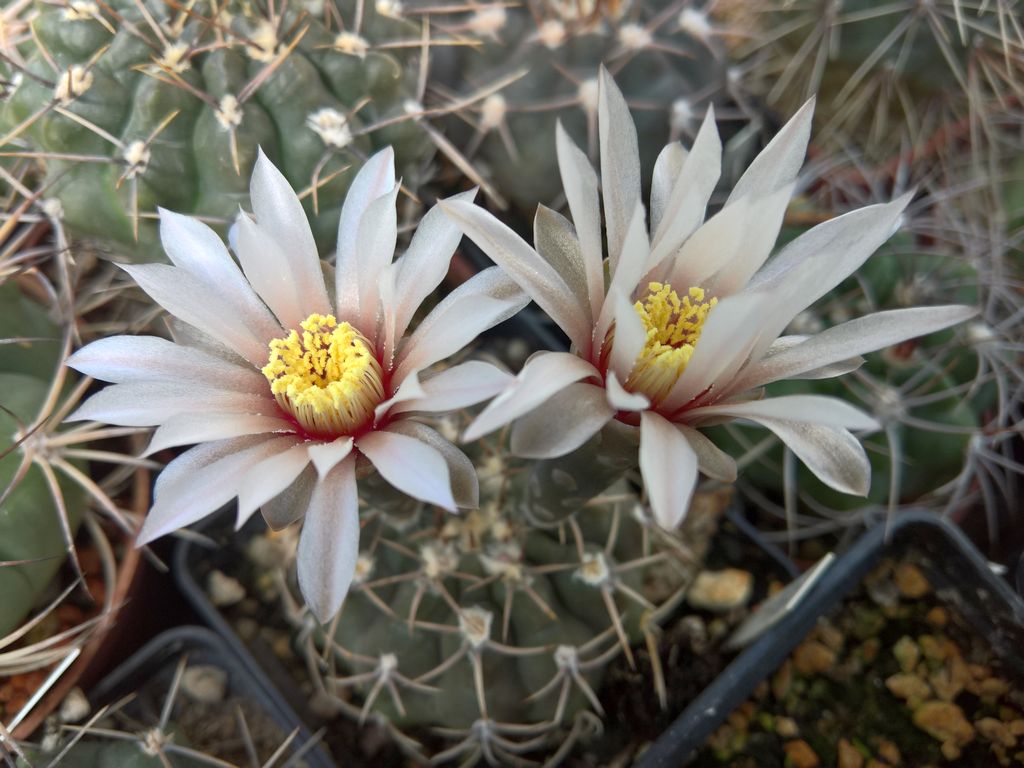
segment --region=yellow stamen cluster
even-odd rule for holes
[[[690,287],[688,294],[681,297],[667,284],[653,282],[648,285],[648,295],[633,306],[644,324],[647,334],[646,344],[626,384],[628,390],[645,394],[655,404],[665,398],[688,364],[709,312],[717,303],[717,298],[706,299],[704,288]]]
[[[262,369],[280,406],[294,417],[305,430],[317,436],[336,436],[350,434],[366,424],[372,417],[374,409],[384,398],[381,367],[366,338],[346,322],[338,323],[332,315],[312,314],[300,324],[301,332],[293,329],[287,337],[270,341],[269,363]]]

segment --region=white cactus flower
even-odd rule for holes
[[[239,527],[260,507],[270,526],[280,528],[304,518],[297,559],[301,593],[322,622],[338,611],[357,568],[359,529],[356,481],[356,458],[364,459],[398,491],[449,510],[478,505],[478,484],[471,463],[458,449],[413,415],[457,409],[494,396],[512,377],[491,365],[471,360],[431,375],[420,374],[464,347],[481,332],[515,314],[529,299],[497,268],[486,270],[450,293],[407,335],[415,310],[443,279],[462,233],[438,208],[426,213],[404,256],[392,262],[397,237],[396,184],[392,149],[375,154],[355,177],[341,211],[335,273],[336,303],[330,301],[314,240],[301,204],[284,177],[261,152],[249,188],[255,217],[240,216],[231,237],[240,267],[211,228],[194,219],[161,210],[161,238],[172,264],[122,265],[144,291],[185,326],[174,343],[161,338],[120,336],[96,341],[73,354],[67,365],[112,384],[93,396],[71,418],[131,426],[158,426],[147,453],[174,446],[197,444],[168,464],[156,482],[154,502],[139,536],[140,545],[201,519],[237,496]],[[471,203],[475,190],[451,199]]]
[[[573,222],[542,206],[537,211],[534,249],[481,208],[465,201],[447,201],[441,206],[487,254],[521,284],[571,339],[571,352],[539,352],[529,360],[510,387],[490,403],[463,435],[470,441],[513,421],[512,450],[526,457],[545,458],[572,452],[613,418],[640,428],[639,464],[656,519],[665,528],[677,527],[685,514],[700,472],[725,482],[735,479],[736,463],[699,430],[731,418],[752,421],[773,431],[824,483],[847,493],[866,494],[871,469],[861,445],[849,430],[877,429],[875,421],[842,400],[810,394],[763,399],[763,385],[785,378],[830,378],[858,367],[861,354],[956,324],[974,314],[974,309],[955,305],[881,312],[847,322],[812,336],[779,336],[801,312],[852,273],[895,231],[910,196],[857,210],[812,228],[769,259],[809,141],[813,102],[806,104],[753,162],[718,213],[705,221],[705,208],[720,176],[721,145],[712,113],[707,116],[689,152],[676,142],[662,150],[653,173],[649,223],[642,203],[637,135],[624,98],[606,71],[602,70],[598,105],[601,173],[610,280],[605,279],[598,177],[585,155],[558,125],[556,153]]]

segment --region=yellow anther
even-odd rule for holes
[[[338,323],[332,315],[312,314],[285,338],[272,340],[269,345],[269,363],[262,369],[279,404],[308,432],[321,437],[351,434],[367,424],[372,417],[374,409],[384,398],[381,367],[366,338],[346,322]]]
[[[706,292],[701,287],[692,287],[682,298],[667,284],[651,282],[645,298],[634,305],[635,310],[643,322],[647,333],[645,346],[626,384],[628,390],[645,394],[655,405],[667,396],[689,362],[709,312],[717,303],[717,297],[706,300]]]

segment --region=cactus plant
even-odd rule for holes
[[[418,34],[417,26],[384,17],[367,7],[359,25],[332,31],[333,17],[316,20],[293,3],[279,15],[245,2],[177,4],[160,0],[95,3],[90,0],[72,0],[60,5],[41,4],[31,20],[32,37],[17,49],[28,59],[22,68],[7,64],[16,85],[0,112],[0,146],[9,153],[22,144],[44,164],[47,195],[60,201],[63,218],[71,231],[119,244],[120,250],[158,256],[154,247],[156,206],[196,213],[219,222],[230,220],[247,200],[248,180],[258,147],[271,155],[305,197],[319,242],[329,242],[336,232],[339,208],[356,166],[375,148],[393,144],[408,183],[413,186],[433,146],[414,122],[408,105],[416,100],[414,55],[379,49],[380,44],[397,44]]]

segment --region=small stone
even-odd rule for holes
[[[895,743],[886,739],[881,739],[878,748],[878,756],[885,760],[888,765],[895,766],[901,765],[902,757],[899,749]]]
[[[1011,730],[1008,724],[1001,721],[996,718],[986,717],[978,720],[974,723],[977,733],[988,741],[996,743],[1008,748],[1014,747],[1017,741],[1017,737]]]
[[[719,571],[703,571],[697,575],[687,594],[687,600],[692,607],[713,612],[725,612],[745,605],[749,600],[752,592],[753,578],[751,573],[737,569],[727,569]]]
[[[787,765],[791,765],[794,768],[817,768],[820,764],[820,760],[818,756],[807,742],[803,740],[795,740],[784,743],[783,748],[787,757]]]
[[[823,644],[838,654],[843,650],[845,643],[845,637],[842,631],[828,622],[822,622],[816,629],[816,638]]]
[[[1010,690],[1010,686],[1008,682],[1000,678],[994,677],[989,677],[984,679],[978,684],[977,691],[979,697],[997,699],[1007,694]]]
[[[947,701],[952,701],[972,682],[969,668],[962,658],[954,655],[943,668],[933,671],[929,676],[929,682],[937,697]]]
[[[837,768],[863,768],[864,762],[864,757],[850,742],[845,739],[840,739],[837,746]]]
[[[893,645],[893,653],[899,664],[901,669],[906,673],[912,672],[916,666],[921,656],[919,645],[909,636],[903,636]]]
[[[213,570],[209,575],[207,582],[207,589],[213,604],[219,607],[227,607],[238,603],[246,596],[245,589],[238,580],[225,574],[218,570]]]
[[[1007,724],[1010,732],[1017,738],[1024,736],[1024,719],[1014,719]]]
[[[181,684],[183,692],[196,701],[208,704],[218,703],[226,697],[228,679],[225,671],[217,667],[209,665],[193,665],[186,668],[183,674]]]
[[[771,687],[772,693],[776,701],[782,702],[786,697],[790,689],[792,681],[792,672],[793,666],[791,661],[787,659],[775,674],[771,677]]]
[[[942,744],[942,753],[950,761],[958,758],[962,747],[970,743],[975,738],[975,730],[958,705],[950,702],[931,700],[921,705],[913,712],[913,721],[916,725]]]
[[[799,735],[799,728],[795,720],[791,718],[780,716],[775,719],[775,731],[780,737],[787,738],[793,738]]]
[[[941,606],[934,606],[927,614],[925,618],[926,622],[936,628],[941,629],[948,625],[950,618],[948,610]]]
[[[74,687],[67,695],[61,704],[59,711],[59,718],[64,723],[76,723],[84,719],[91,712],[91,707],[86,697],[80,688]]]
[[[902,596],[909,599],[918,599],[928,594],[931,590],[931,585],[927,578],[918,567],[910,563],[903,562],[897,565],[893,574],[894,583]]]
[[[829,670],[834,666],[836,659],[836,653],[820,641],[806,641],[796,648],[793,655],[794,666],[799,673],[806,675],[823,673]]]
[[[942,635],[922,635],[917,639],[923,655],[929,660],[935,662],[942,662],[954,655],[959,655],[959,649],[949,639]]]
[[[906,701],[911,707],[929,698],[933,692],[927,682],[912,674],[898,674],[888,677],[885,682],[886,686],[892,694]]]

